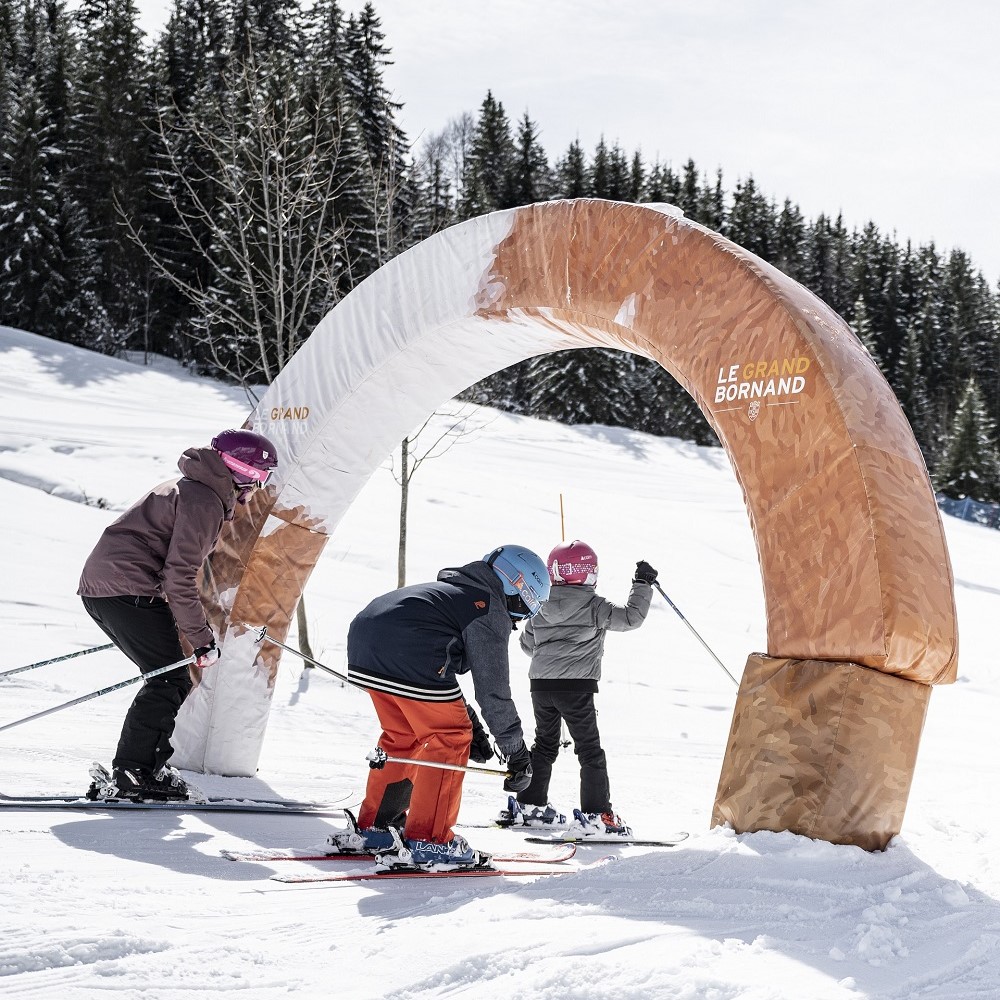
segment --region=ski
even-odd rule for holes
[[[271,880],[288,884],[303,884],[362,881],[376,881],[385,879],[426,878],[466,878],[511,876],[520,877],[567,874],[578,869],[560,869],[553,867],[538,867],[531,869],[482,868],[472,868],[438,872],[412,868],[397,868],[382,872],[344,873],[311,876],[279,875],[271,876]]]
[[[529,824],[507,824],[494,821],[483,823],[472,822],[468,823],[459,821],[456,826],[464,829],[485,830],[507,830],[520,833],[527,833],[535,831],[564,830],[568,828],[568,823],[558,824],[533,823]]]
[[[371,853],[323,853],[276,850],[271,851],[265,850],[248,851],[222,850],[221,855],[228,860],[253,862],[318,861],[375,861],[375,855]],[[556,845],[562,849],[543,853],[528,851],[491,855],[493,860],[500,863],[532,863],[559,864],[570,860],[576,853],[577,845],[572,843]]]
[[[631,837],[603,836],[585,836],[581,837],[563,836],[553,836],[547,837],[529,836],[525,838],[525,842],[540,844],[561,844],[566,843],[573,844],[578,846],[592,844],[604,846],[610,845],[660,847],[674,847],[688,838],[689,834],[685,832],[678,832],[661,839],[642,839]]]
[[[335,802],[348,800],[353,796],[347,795],[336,801],[327,803],[277,799],[252,799],[232,797],[222,798],[210,798],[205,801],[191,800],[158,801],[150,800],[135,801],[125,800],[91,800],[79,795],[47,796],[19,796],[0,795],[0,809],[15,809],[43,811],[60,809],[90,811],[137,811],[160,810],[179,812],[190,812],[199,811],[265,813],[281,814],[342,815],[344,809]]]

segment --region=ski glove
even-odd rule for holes
[[[505,791],[517,793],[527,788],[532,779],[532,770],[530,753],[522,739],[519,746],[513,751],[507,755],[506,765],[509,775],[505,781],[503,787]]]
[[[639,561],[636,565],[633,582],[639,582],[651,585],[657,580],[658,573],[647,561]]]
[[[216,663],[219,659],[221,654],[214,640],[210,644],[194,650],[195,666],[202,669],[209,667]]]
[[[485,763],[494,757],[494,750],[489,736],[477,714],[470,704],[466,701],[466,706],[472,727],[472,737],[469,755],[469,760],[480,764]]]

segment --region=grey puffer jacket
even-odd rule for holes
[[[198,593],[197,574],[207,556],[215,545],[225,520],[232,520],[236,495],[232,477],[217,452],[210,448],[192,448],[185,451],[177,463],[183,477],[155,487],[106,528],[83,568],[78,595],[92,597],[144,596],[166,598],[179,629],[195,649],[210,644],[214,638]]]
[[[596,691],[600,678],[606,631],[630,631],[642,625],[649,611],[652,589],[649,583],[633,582],[627,605],[621,607],[598,595],[592,585],[554,585],[548,598],[537,615],[527,623],[520,636],[520,646],[531,658],[529,677],[533,691],[567,686]]]

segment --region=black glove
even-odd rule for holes
[[[639,582],[651,585],[657,580],[658,573],[647,561],[639,561],[636,565],[633,582]]]
[[[467,710],[472,726],[472,739],[468,758],[475,763],[486,763],[494,757],[494,750],[489,736],[472,706],[466,701]]]
[[[522,739],[518,747],[507,755],[505,765],[509,774],[503,785],[505,791],[517,793],[527,788],[532,779],[532,770],[530,753]]]
[[[218,661],[220,657],[220,652],[214,639],[207,645],[194,649],[193,654],[195,660],[194,665],[199,668],[204,669],[212,665]]]

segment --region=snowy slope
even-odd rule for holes
[[[641,833],[687,828],[692,839],[674,850],[615,849],[615,862],[555,879],[288,887],[267,879],[296,865],[236,863],[218,857],[223,847],[308,847],[322,842],[336,819],[300,816],[0,812],[5,903],[0,916],[0,997],[139,997],[176,1000],[234,993],[251,1000],[282,996],[376,998],[700,998],[762,1000],[999,996],[1000,870],[994,806],[996,683],[992,675],[993,632],[1000,616],[999,533],[948,518],[947,529],[956,575],[962,646],[959,684],[934,692],[903,833],[883,855],[776,834],[737,835],[707,828],[736,687],[660,598],[639,632],[609,636],[599,707],[616,808]],[[511,541],[545,552],[560,539],[560,493],[564,501],[567,537],[584,537],[601,556],[601,593],[622,601],[637,558],[658,566],[665,591],[737,676],[749,652],[764,649],[763,601],[753,542],[738,486],[721,451],[607,428],[571,428],[482,410],[475,417],[479,430],[420,468],[413,482],[408,579],[417,581]],[[104,642],[74,596],[80,566],[104,525],[153,483],[172,476],[179,452],[244,419],[249,405],[239,391],[194,378],[162,359],[149,368],[113,360],[13,331],[0,330],[0,624],[5,639],[1,670]],[[208,792],[245,795],[271,793],[320,799],[364,788],[366,754],[378,735],[367,697],[285,655],[257,779],[192,776]],[[346,624],[364,602],[394,585],[398,490],[386,461],[333,538],[306,591],[314,650],[329,665],[343,668]],[[2,792],[82,791],[91,759],[109,760],[132,687],[0,734]],[[120,654],[103,652],[0,680],[1,726],[132,675]],[[493,778],[467,779],[461,820],[483,824],[504,804]],[[570,751],[557,765],[552,797],[563,811],[575,806],[576,765]],[[524,658],[512,642],[514,698],[530,719]],[[515,833],[470,828],[474,845],[497,850],[519,841]],[[577,860],[594,861],[608,852],[584,847]]]

